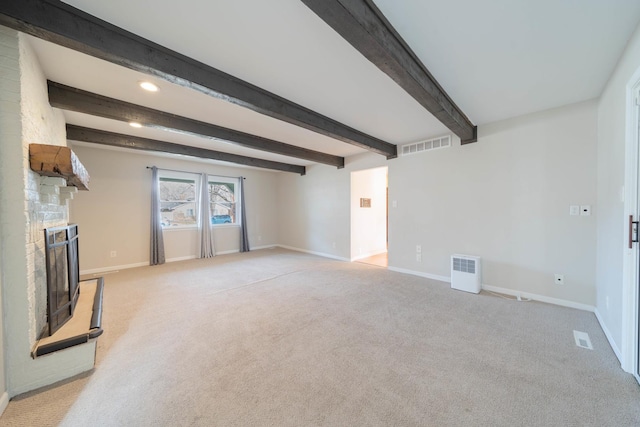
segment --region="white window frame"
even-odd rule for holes
[[[211,224],[211,219],[209,222],[211,227],[237,227],[241,226],[241,206],[240,199],[242,196],[240,193],[240,178],[225,177],[221,176],[213,175],[207,175],[208,180],[207,185],[215,183],[224,183],[233,184],[234,188],[235,220],[234,222],[229,223]],[[215,213],[211,212],[211,217]]]
[[[185,172],[171,171],[159,169],[158,174],[159,181],[166,179],[173,179],[190,181],[194,183],[194,199],[193,201],[194,205],[193,209],[196,219],[194,224],[182,225],[162,226],[163,231],[172,231],[197,229],[200,220],[199,216],[198,199],[200,180],[198,174]],[[160,199],[160,203],[169,201],[166,200]],[[162,217],[162,212],[159,213]]]

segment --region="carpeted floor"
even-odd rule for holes
[[[1,426],[407,426],[640,426],[640,388],[632,376],[622,371],[592,313],[532,302],[518,302],[483,293],[477,295],[451,290],[447,284],[358,263],[347,263],[276,249],[128,270],[105,276],[104,334],[98,341],[97,364],[92,373],[13,399],[0,420]],[[576,347],[572,330],[588,332],[595,350]]]

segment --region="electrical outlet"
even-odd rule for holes
[[[421,253],[421,245],[416,245],[416,253]]]
[[[563,285],[564,283],[564,275],[560,274],[555,274],[554,276],[554,280],[555,284],[559,285]]]
[[[578,216],[580,213],[580,206],[576,205],[571,205],[570,208],[570,215],[573,216]]]
[[[591,206],[589,205],[581,205],[580,208],[580,215],[583,216],[590,216],[591,214]]]
[[[422,260],[422,258],[421,253],[417,253],[416,256],[416,260],[417,262],[421,262]]]
[[[113,258],[115,258],[117,255],[117,251],[113,250],[110,253],[110,257]]]

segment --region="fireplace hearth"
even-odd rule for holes
[[[45,249],[47,284],[47,325],[31,353],[34,358],[89,342],[102,334],[101,322],[104,281],[103,277],[95,277],[84,280],[79,280],[78,226],[74,224],[65,226],[52,227],[44,229],[45,237]]]

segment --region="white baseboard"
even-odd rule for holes
[[[267,245],[251,247],[250,248],[251,251],[257,250],[270,249],[276,248],[278,245],[273,244],[271,245]]]
[[[83,270],[80,271],[80,275],[99,275],[99,273],[104,273],[117,271],[127,269],[140,267],[149,265],[148,261],[144,262],[114,266],[97,268],[93,269]]]
[[[83,270],[80,271],[80,275],[98,275],[101,273],[105,273],[118,271],[128,269],[146,266],[150,266],[149,261],[144,261],[146,262],[142,262],[113,266],[105,267],[93,269]],[[197,258],[194,254],[190,256],[180,257],[171,258],[166,260],[167,263],[189,260]]]
[[[565,307],[577,309],[591,312],[595,312],[595,307],[590,305],[575,302],[567,300],[550,297],[504,288],[483,284],[481,289],[502,294],[529,299]]]
[[[80,270],[80,275],[99,275],[103,273],[113,272],[127,269],[141,267],[150,265],[148,261],[143,262],[128,264],[106,267],[84,270]],[[174,262],[178,262],[198,258],[194,254],[189,256],[178,257],[167,259],[166,260],[167,263]],[[239,250],[230,250],[228,251],[217,252],[215,255],[223,255],[235,253],[239,253]],[[251,250],[256,250],[272,248],[278,245],[268,245],[251,248]]]
[[[608,328],[602,318],[597,308],[594,311],[594,313],[613,351],[620,362],[622,363],[621,353],[610,332]]]
[[[351,262],[357,261],[363,259],[375,256],[380,254],[387,253],[387,249],[383,249],[375,251],[374,251],[351,258]]]
[[[190,255],[188,256],[178,257],[167,259],[166,260],[167,263],[184,261],[189,260],[195,259],[198,257],[194,255]],[[146,263],[146,265],[149,265],[149,263]]]
[[[594,306],[556,298],[519,291],[483,284],[481,289],[489,291],[517,297],[525,298],[541,302],[592,312],[596,310]],[[388,269],[392,271],[419,276],[449,283],[451,282],[451,278],[447,276],[442,276],[421,272],[405,269],[389,266]]]
[[[422,272],[406,269],[389,266],[388,270],[417,276],[435,280],[450,283],[450,277],[446,276],[441,276]]]
[[[337,260],[347,262],[351,262],[350,259],[330,254],[320,252],[305,250],[306,249],[297,248],[285,245],[278,244],[277,246],[281,248],[290,250],[300,252],[306,253],[323,257]]]
[[[0,397],[0,416],[2,415],[7,406],[9,402],[9,397],[7,392],[4,392]]]
[[[231,254],[235,253],[239,253],[239,250],[228,250],[230,251],[226,251],[216,252],[215,255],[216,256]]]

